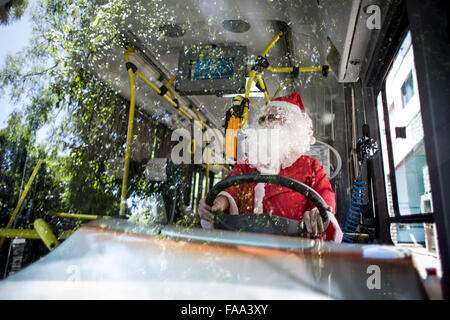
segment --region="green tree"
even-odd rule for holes
[[[28,0],[0,0],[0,24],[7,24],[12,21],[18,19],[22,17],[28,5]]]
[[[131,1],[117,0],[98,5],[94,2],[81,0],[41,0],[32,11],[34,27],[32,40],[28,47],[15,56],[8,56],[0,73],[0,87],[5,92],[7,87],[12,102],[24,104],[23,126],[28,128],[30,136],[35,136],[40,128],[49,127],[51,132],[46,142],[43,157],[61,162],[60,166],[52,165],[52,181],[61,188],[44,187],[47,193],[55,192],[54,197],[59,199],[52,204],[54,210],[68,210],[76,212],[112,215],[118,214],[120,196],[121,176],[114,172],[111,161],[123,158],[127,127],[129,103],[105,81],[98,78],[91,70],[98,68],[110,68],[104,61],[112,61],[118,57],[107,57],[100,48],[111,46],[122,47],[125,36],[122,26],[130,19],[130,6],[140,6]],[[142,163],[134,161],[131,166],[129,188],[135,195],[144,197],[156,192],[164,193],[170,187],[166,184],[149,182],[144,179]],[[154,16],[143,11],[131,18],[144,23],[142,30],[149,34],[170,16],[160,1],[153,1],[159,8]],[[138,110],[135,119],[135,134],[154,131],[164,126],[160,120],[153,118]],[[150,150],[161,135],[156,133],[156,138],[146,142]],[[27,144],[26,151],[34,147],[35,141]]]
[[[17,224],[23,227],[27,227],[37,218],[44,217],[53,208],[64,208],[61,196],[63,193],[62,186],[58,183],[61,179],[61,167],[64,166],[64,162],[58,161],[53,161],[46,153],[42,146],[35,146],[34,142],[35,138],[32,134],[32,130],[30,126],[25,124],[23,114],[19,112],[15,112],[10,115],[7,127],[0,131],[0,214],[1,224],[5,225],[9,219],[11,212],[16,206],[19,198],[31,174],[39,159],[46,159],[48,160],[39,171],[34,183],[31,188],[26,201],[23,205],[17,219]]]

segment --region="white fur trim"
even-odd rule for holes
[[[218,194],[218,195],[222,195],[226,197],[229,201],[230,207],[230,214],[236,215],[239,214],[237,206],[232,196],[228,193],[224,191],[223,191]],[[214,224],[206,220],[202,219],[201,218],[200,222],[203,229],[211,230],[214,229]]]
[[[228,193],[224,191],[221,191],[218,195],[226,196],[229,201],[229,212],[231,215],[235,215],[239,214],[239,211],[235,201],[233,197]]]
[[[265,183],[257,183],[256,187],[255,185],[254,196],[254,213],[257,214],[262,214],[263,212],[263,201],[265,194]]]
[[[291,110],[291,111],[295,110],[300,116],[303,113],[307,114],[305,113],[307,112],[302,111],[298,105],[284,101],[272,101],[267,104],[266,108],[271,106],[278,107],[282,108],[286,110]]]
[[[340,227],[338,222],[335,217],[331,212],[328,212],[328,217],[335,230],[334,238],[332,241],[337,243],[341,243],[343,238],[343,233]]]

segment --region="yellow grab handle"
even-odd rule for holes
[[[42,240],[49,250],[51,251],[59,245],[59,242],[56,237],[53,233],[49,225],[42,219],[36,219],[34,222],[34,228],[39,235]]]
[[[237,153],[237,136],[238,130],[242,127],[242,123],[241,119],[236,117],[232,116],[229,120],[225,138],[225,144],[226,156],[232,158],[232,159],[236,159]]]
[[[270,101],[270,98],[266,88],[261,74],[259,73],[260,74],[256,74],[256,77],[259,85],[261,89],[262,89],[265,96],[265,99],[267,103]]]

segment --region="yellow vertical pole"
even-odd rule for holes
[[[120,206],[120,210],[119,215],[121,216],[125,214],[126,202],[128,181],[129,167],[130,163],[131,151],[131,144],[133,136],[133,127],[135,104],[135,89],[134,72],[133,68],[128,68],[128,72],[130,81],[131,96],[130,101],[130,106],[128,124],[127,138],[124,165],[124,169],[122,185],[121,199]]]
[[[210,162],[210,151],[208,147],[207,148],[206,153],[207,151],[206,168],[206,193],[210,192],[209,191],[209,180]],[[208,136],[207,132],[205,132],[206,142],[207,147],[210,142],[209,136]],[[202,125],[203,127],[203,122]]]
[[[245,99],[247,99],[247,101],[244,106],[243,111],[241,128],[247,124],[248,116],[248,102],[251,86],[254,80],[256,75],[256,71],[254,70],[252,70],[248,81],[245,93]]]
[[[17,205],[13,212],[7,225],[6,228],[11,228],[12,225],[24,201],[27,195],[36,176],[44,160],[40,159],[42,160],[39,160],[32,173],[30,178],[27,183],[23,192],[21,195]],[[4,242],[5,238],[1,236],[0,241],[0,248],[1,248]]]
[[[268,52],[275,44],[283,34],[283,32],[279,32],[270,42],[264,49],[260,55],[261,57],[265,57],[265,56]],[[255,78],[257,72],[253,69],[250,73],[249,79],[247,85],[245,93],[245,98],[248,100],[251,87],[252,84]],[[244,107],[242,121],[242,127],[246,125],[248,120],[248,102]]]
[[[208,147],[207,151],[207,155],[206,172],[206,193],[210,192],[209,191],[209,179],[210,163],[209,165],[210,159],[210,151]]]
[[[292,77],[290,77],[286,79],[280,86],[274,94],[271,99],[273,99],[277,98],[280,92],[292,81]]]
[[[283,33],[281,30],[270,42],[265,48],[261,54],[262,57],[264,57],[268,52],[275,44],[283,34]]]
[[[237,153],[237,136],[238,130],[242,128],[243,125],[240,118],[238,118],[233,116],[229,119],[228,126],[226,131],[225,140],[225,148],[226,156],[231,158],[236,159]]]
[[[270,102],[270,98],[266,88],[261,74],[259,73],[257,74],[256,75],[257,80],[259,84],[259,85],[263,91],[265,96],[265,99],[267,103]]]

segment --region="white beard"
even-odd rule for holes
[[[299,157],[310,150],[310,146],[315,140],[312,135],[313,133],[311,120],[307,115],[302,113],[299,117],[298,111],[291,114],[288,113],[287,121],[282,125],[276,125],[270,128],[255,124],[243,130],[244,139],[243,142],[243,154],[249,164],[263,174],[278,174],[282,168],[284,169],[291,166]]]

